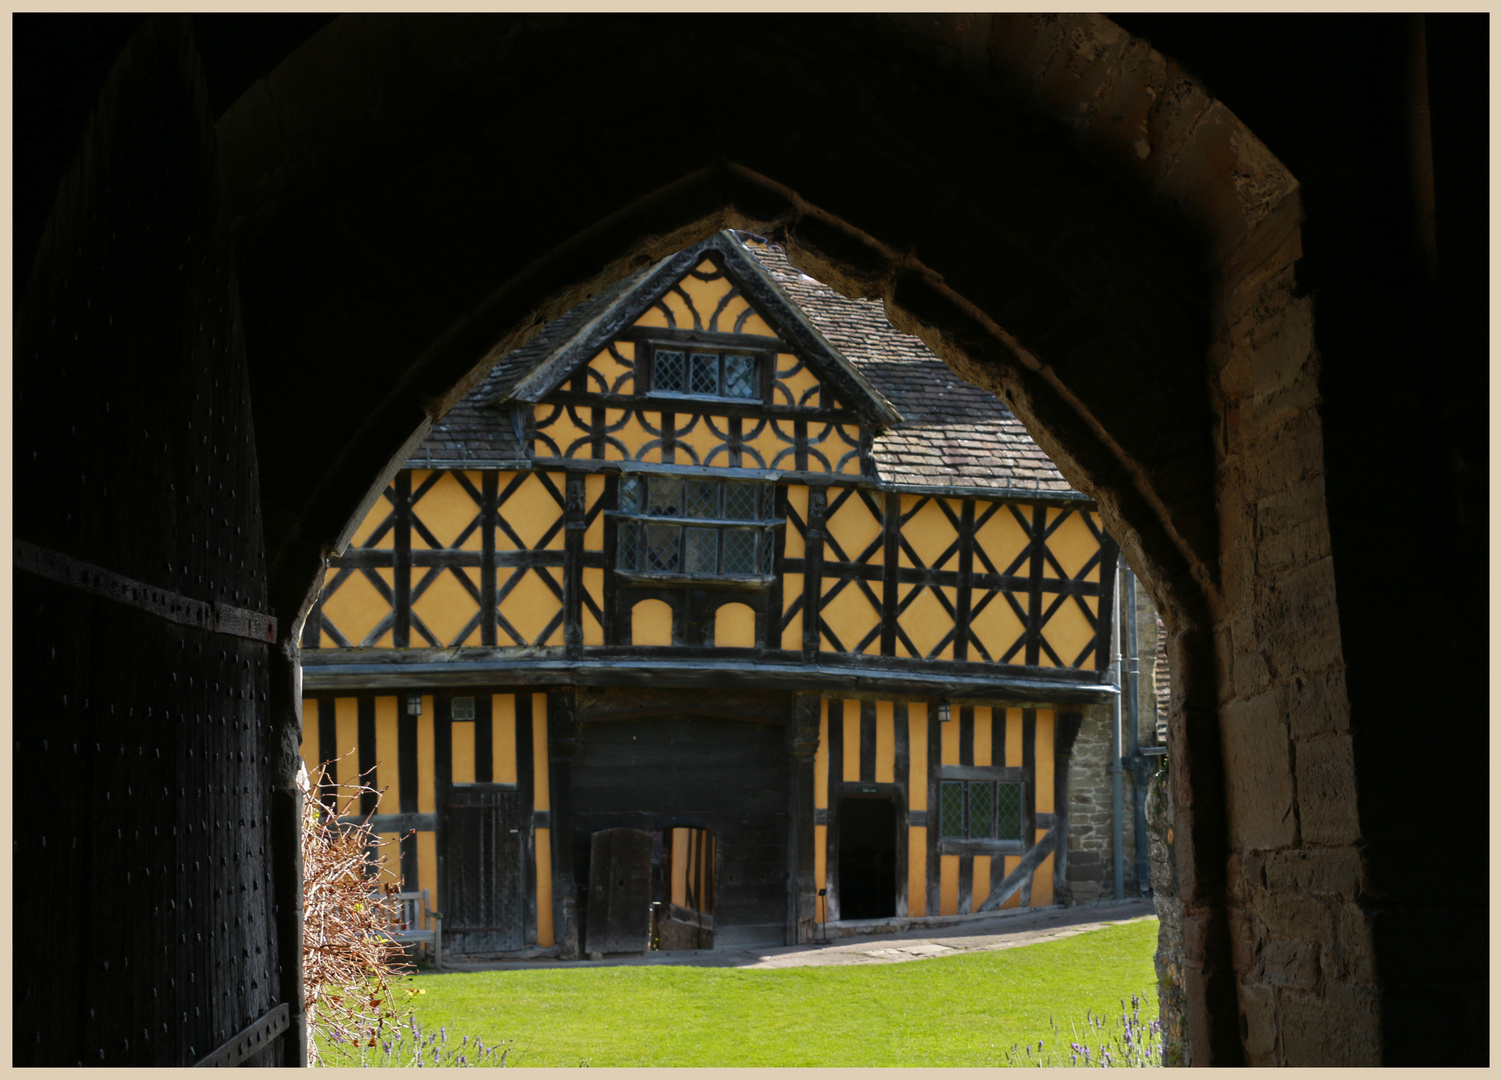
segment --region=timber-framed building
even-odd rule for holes
[[[608,288],[505,357],[431,433],[371,505],[328,575],[303,631],[305,761],[337,760],[337,783],[366,772],[384,795],[359,807],[391,839],[384,873],[430,891],[444,916],[445,953],[642,949],[652,901],[662,944],[725,945],[811,941],[818,924],[955,915],[1080,899],[1103,866],[1099,804],[1068,797],[1081,782],[1077,741],[1100,737],[1116,690],[1111,663],[1117,552],[1093,504],[1067,483],[1001,402],[955,377],[915,339],[896,333],[875,302],[848,300],[790,268],[779,249],[727,231]]]

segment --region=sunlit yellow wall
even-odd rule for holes
[[[314,698],[303,698],[302,703],[302,727],[300,749],[301,758],[308,775],[310,784],[314,781],[313,772],[319,762],[319,724],[318,701]]]
[[[1021,856],[1004,856],[1004,876],[1010,875],[1021,863]],[[1020,907],[1021,895],[1020,890],[1015,892],[1004,902],[999,906],[1003,909]]]
[[[536,903],[537,915],[537,938],[539,946],[550,946],[555,943],[552,904],[551,837],[549,828],[538,828],[535,833],[537,876]]]
[[[992,744],[993,734],[992,726],[993,717],[991,707],[978,706],[973,709],[973,764],[977,766],[989,766],[993,764],[993,748]]]
[[[970,910],[974,912],[978,911],[990,892],[990,881],[992,856],[978,855],[973,858],[973,870],[971,886],[971,903]]]
[[[481,509],[453,473],[445,471],[415,504],[413,510],[415,518],[432,533],[441,548],[478,551],[484,546],[480,528],[474,527]],[[412,489],[415,493],[432,474],[430,470],[417,469],[411,472]],[[423,550],[432,547],[415,527],[410,541],[414,550]],[[475,490],[479,491],[482,483],[480,471],[468,470],[461,473]],[[469,533],[460,540],[467,528]]]
[[[1035,782],[1036,800],[1035,809],[1037,813],[1054,813],[1054,710],[1040,709],[1035,713]]]
[[[689,844],[689,828],[680,827],[671,830],[671,880],[670,895],[671,903],[681,906],[687,906],[687,875]]]
[[[456,784],[474,784],[476,775],[475,760],[476,723],[472,721],[453,721],[450,726],[451,736],[451,781]]]
[[[1099,550],[1099,545],[1085,520],[1086,514],[1098,523],[1098,517],[1092,512],[1048,508],[1045,518],[1049,525],[1065,517],[1048,539],[1049,550],[1068,578],[1080,577],[1086,581],[1099,582],[1101,569],[1099,562],[1081,574],[1084,566]],[[1064,665],[1073,665],[1076,659],[1095,637],[1095,620],[1099,609],[1097,598],[1083,598],[1088,614],[1072,599],[1063,603],[1045,625],[1043,635]],[[1040,666],[1055,666],[1045,651],[1040,652]],[[1052,568],[1046,565],[1045,576],[1055,576]]]
[[[714,631],[714,643],[716,647],[729,647],[750,648],[755,646],[755,611],[747,605],[738,603],[728,603],[720,606],[716,612]]]
[[[492,699],[492,782],[502,784],[517,784],[515,694],[493,694]]]
[[[859,782],[861,740],[860,735],[860,701],[846,699],[843,703],[842,724],[843,745],[842,752],[842,780],[846,782]]]
[[[397,813],[400,806],[400,788],[398,736],[398,699],[393,696],[376,697],[374,704],[375,715],[377,768],[375,785],[381,793],[377,813]]]
[[[893,714],[893,703],[889,701],[877,701],[875,712],[875,780],[879,783],[895,783],[895,736]]]
[[[385,600],[363,571],[355,570],[323,601],[322,610],[324,617],[334,624],[352,645],[360,645],[392,610],[391,604]],[[388,568],[378,568],[374,572],[390,589],[394,582],[394,572]],[[333,637],[325,631],[321,637],[321,646],[327,648],[337,647]],[[390,646],[391,635],[389,630],[372,644],[379,646]],[[331,567],[325,578],[325,585],[332,583],[340,571]]]
[[[942,855],[939,860],[940,864],[940,915],[952,915],[958,913],[958,900],[960,857],[953,855]]]

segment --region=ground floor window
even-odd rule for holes
[[[947,780],[940,783],[940,834],[941,838],[1019,840],[1022,835],[1022,815],[1023,787],[1022,783],[973,780]]]

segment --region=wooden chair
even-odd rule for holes
[[[431,950],[434,968],[440,968],[442,955],[442,915],[430,907],[428,888],[417,891],[397,891],[389,887],[385,897],[396,902],[396,910],[386,932],[390,939],[404,945],[409,943],[427,947]]]

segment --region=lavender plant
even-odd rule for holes
[[[467,1035],[450,1046],[447,1026],[442,1027],[436,1032],[425,1031],[415,1016],[409,1014],[403,1023],[394,1027],[378,1042],[379,1055],[362,1043],[359,1049],[358,1066],[366,1067],[506,1067],[509,1049],[502,1044],[486,1045],[479,1036],[471,1040]]]
[[[1157,1017],[1144,1021],[1141,1015],[1142,996],[1132,994],[1129,1007],[1126,1001],[1120,1002],[1119,1031],[1112,1019],[1087,1010],[1083,1033],[1071,1022],[1071,1037],[1067,1044],[1068,1059],[1057,1049],[1064,1040],[1052,1015],[1049,1021],[1053,1034],[1053,1048],[1042,1038],[1035,1044],[1015,1044],[1007,1051],[1001,1064],[1010,1067],[1163,1067],[1161,1021]]]

